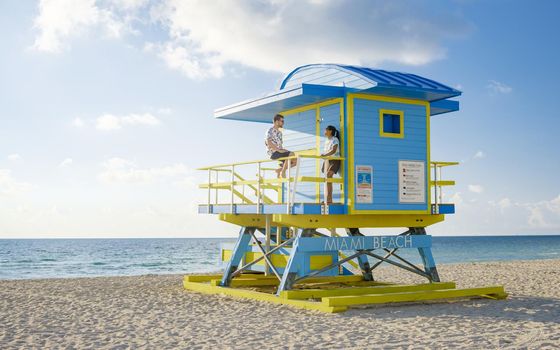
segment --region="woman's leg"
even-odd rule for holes
[[[331,182],[327,182],[326,187],[327,187],[326,200],[327,204],[331,204],[332,202],[332,198],[333,186]],[[334,174],[333,171],[329,170],[327,173],[327,178],[332,178]]]

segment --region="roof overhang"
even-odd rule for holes
[[[430,103],[430,114],[431,116],[441,114],[457,111],[459,110],[459,101],[451,100],[438,100],[440,101],[435,101]]]
[[[361,92],[384,96],[406,98],[427,101],[431,102],[459,96],[461,95],[461,91],[445,91],[434,89],[403,87],[398,87],[382,84],[377,84],[377,86],[361,91]]]
[[[309,84],[302,84],[301,86],[288,90],[281,90],[256,99],[248,100],[221,108],[214,111],[214,117],[224,119],[258,122],[270,122],[275,114],[288,110],[316,103],[334,98],[343,97],[346,91],[345,87],[339,87]]]

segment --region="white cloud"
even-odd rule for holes
[[[489,84],[487,85],[487,89],[489,89],[492,93],[496,93],[507,94],[512,92],[513,88],[501,82],[500,82],[493,80],[489,80]]]
[[[481,159],[486,157],[486,155],[482,150],[478,150],[480,151],[477,151],[473,157],[475,159]]]
[[[450,13],[443,15],[430,13],[407,1],[396,1],[389,3],[368,1],[356,2],[344,1],[322,2],[290,1],[282,2],[270,0],[257,3],[249,1],[235,1],[169,0],[153,13],[169,30],[169,40],[157,46],[159,54],[170,67],[181,71],[189,77],[220,76],[226,63],[239,64],[264,70],[285,72],[299,65],[312,62],[339,62],[375,65],[387,61],[413,65],[425,64],[445,57],[446,51],[442,44],[445,39],[466,34],[470,28],[466,21]]]
[[[96,129],[105,131],[112,130],[117,130],[121,129],[125,126],[143,125],[154,126],[158,125],[161,123],[158,118],[149,113],[145,113],[143,114],[131,114],[122,116],[118,116],[110,114],[106,114],[99,116],[96,120],[95,125]]]
[[[22,159],[22,158],[19,154],[15,153],[13,154],[8,155],[7,159],[10,161],[14,162],[21,161]]]
[[[39,13],[35,20],[35,28],[39,31],[34,46],[39,51],[60,52],[71,38],[80,36],[92,29],[100,29],[111,37],[122,37],[125,32],[141,33],[144,29],[153,33],[154,26],[166,34],[159,40],[144,40],[145,52],[151,52],[162,59],[166,65],[193,79],[216,78],[223,76],[228,69],[239,65],[268,71],[286,72],[302,64],[318,62],[339,62],[351,64],[379,65],[385,62],[413,65],[426,64],[446,57],[445,42],[449,39],[465,36],[473,27],[453,9],[445,10],[423,7],[414,1],[352,1],[348,0],[328,1],[265,0],[257,2],[248,0],[236,1],[167,0],[150,2],[143,0],[42,0],[39,5]]]
[[[73,159],[71,158],[65,158],[59,165],[60,168],[68,167],[68,166],[72,165],[73,161]]]
[[[61,52],[68,46],[67,41],[72,38],[79,37],[92,30],[99,29],[109,38],[119,38],[126,32],[134,32],[130,23],[134,20],[136,11],[147,2],[146,1],[126,0],[112,0],[101,2],[93,0],[40,0],[38,7],[38,14],[34,21],[34,27],[38,33],[32,48],[38,51],[53,53]]]
[[[85,125],[85,121],[82,119],[78,117],[77,117],[73,119],[72,124],[74,127],[79,128],[83,128]]]
[[[468,189],[470,192],[477,193],[483,193],[484,191],[484,190],[483,186],[479,185],[470,184],[472,185],[468,185]]]
[[[513,203],[510,199],[506,197],[497,202],[498,207],[502,209],[506,209],[512,206],[513,204]]]
[[[31,190],[33,186],[30,184],[25,182],[21,182],[14,179],[11,174],[11,171],[7,169],[0,169],[0,196],[6,195],[9,196],[14,195],[18,195]]]
[[[154,182],[163,179],[175,179],[175,182],[183,187],[187,183],[194,184],[191,173],[186,165],[180,163],[162,167],[144,168],[139,168],[134,162],[121,158],[115,157],[108,160],[102,164],[103,170],[98,177],[99,180],[105,183],[145,184]]]
[[[529,215],[528,222],[531,227],[542,229],[560,229],[560,195],[559,195],[551,200],[547,200],[534,203],[526,203],[522,205],[529,211]]]
[[[160,114],[170,114],[174,111],[171,108],[167,107],[163,108],[160,108],[156,111]]]

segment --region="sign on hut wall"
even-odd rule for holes
[[[399,203],[425,203],[426,199],[425,178],[425,162],[421,161],[399,160],[398,164],[399,184]]]
[[[356,165],[356,203],[373,203],[373,170],[372,166],[362,165]]]

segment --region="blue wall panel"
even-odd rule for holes
[[[354,131],[354,165],[369,165],[373,167],[373,204],[355,203],[355,210],[428,210],[428,204],[429,188],[427,182],[428,167],[425,168],[426,180],[426,204],[419,204],[399,203],[398,180],[398,160],[419,160],[427,163],[427,149],[426,110],[424,106],[389,102],[376,101],[356,98],[354,102]],[[400,110],[404,112],[404,138],[395,138],[381,137],[379,131],[379,109],[385,109]]]

